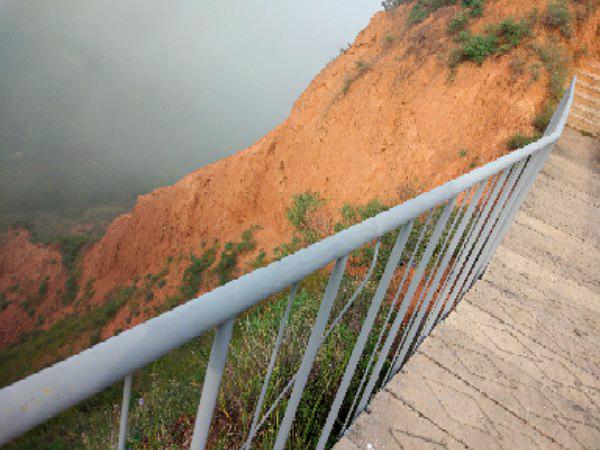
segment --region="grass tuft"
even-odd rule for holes
[[[238,257],[255,249],[256,245],[254,234],[260,227],[256,225],[242,232],[241,239],[239,242],[228,242],[224,245],[224,249],[221,253],[220,258],[215,270],[221,285],[225,284],[233,279],[237,275]]]
[[[193,298],[199,290],[204,272],[211,267],[216,258],[216,245],[213,245],[212,247],[202,253],[200,257],[190,254],[190,265],[185,269],[180,290],[181,294],[187,299]]]
[[[417,0],[411,9],[408,16],[407,21],[409,25],[414,25],[419,23],[423,21],[429,17],[432,13],[441,8],[447,6],[456,4],[458,0]]]
[[[565,0],[553,0],[548,5],[544,17],[544,24],[548,27],[558,29],[563,36],[569,38],[572,34],[572,23],[573,17],[569,10],[568,2]]]
[[[467,26],[469,21],[469,15],[465,12],[459,12],[452,18],[448,25],[448,32],[451,34],[455,34],[461,32],[465,30]]]
[[[512,150],[516,150],[521,148],[539,139],[539,135],[528,136],[521,133],[517,133],[508,139],[507,144],[508,149],[512,151]]]

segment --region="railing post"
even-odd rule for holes
[[[275,450],[283,450],[285,445],[300,401],[311,369],[322,340],[330,313],[341,282],[345,267],[348,259],[348,255],[338,258],[328,282],[305,352],[299,369],[297,373],[296,379],[292,393],[288,402],[284,417],[280,426],[274,447]]]
[[[445,206],[443,212],[437,223],[415,273],[412,278],[407,291],[405,295],[399,312],[398,312],[382,348],[379,354],[379,358],[374,368],[354,415],[354,420],[366,406],[377,381],[388,354],[407,310],[410,302],[413,297],[424,274],[427,265],[435,249],[453,209],[457,199],[455,195]]]
[[[467,256],[457,281],[455,285],[444,309],[446,315],[454,305],[466,282],[467,278],[475,267],[476,259],[480,249],[480,241],[481,237],[485,232],[485,227],[490,219],[489,214],[494,203],[498,198],[499,193],[507,178],[510,170],[510,167],[503,171],[497,180],[490,194],[487,198],[482,211],[470,237],[466,247]]]
[[[128,416],[130,399],[132,382],[132,376],[131,374],[125,377],[123,387],[123,392],[122,405],[120,419],[119,437],[118,444],[118,450],[125,450]]]
[[[278,352],[282,342],[284,333],[292,306],[293,301],[296,295],[298,285],[296,282],[291,289],[283,316],[280,321],[278,332],[275,343],[268,366],[267,371],[255,410],[249,434],[246,442],[243,448],[249,450],[252,441],[256,432],[258,422],[263,403],[267,392],[270,380],[275,364]]]
[[[447,265],[462,237],[469,223],[481,196],[483,194],[485,183],[481,182],[469,203],[466,211],[462,218],[458,228],[454,235],[452,240],[447,249],[444,259],[448,261],[441,266]],[[428,336],[433,326],[435,319],[439,313],[443,303],[444,299],[447,294],[446,289],[447,284],[442,287],[441,293],[438,296],[421,332],[417,338],[417,343],[422,336]],[[452,276],[455,270],[451,270],[445,281],[447,283]],[[392,369],[397,371],[398,367],[393,367]],[[395,372],[391,371],[393,375]]]
[[[412,221],[403,226],[397,238],[374,296],[348,362],[342,379],[339,386],[334,400],[317,444],[317,450],[321,450],[325,448],[334,423],[361,356],[375,320],[388,288],[401,257],[412,228],[413,222]]]
[[[191,445],[189,450],[201,450],[205,448],[220,387],[223,372],[227,356],[229,343],[232,335],[233,325],[236,318],[232,318],[217,327],[205,376],[201,398],[194,426],[194,432]]]
[[[524,180],[514,198],[506,217],[502,228],[497,235],[491,251],[483,262],[480,272],[484,271],[500,243],[501,244],[516,215],[527,197],[545,164],[554,146],[550,145],[537,154],[531,157],[527,169],[527,173],[522,175]]]

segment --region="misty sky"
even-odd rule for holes
[[[6,209],[60,208],[112,202],[172,181],[194,169],[250,145],[286,117],[294,100],[321,68],[367,24],[372,14],[380,8],[380,0],[249,0],[240,2],[209,0],[56,0],[0,0],[0,200]]]

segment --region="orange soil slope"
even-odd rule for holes
[[[54,308],[66,279],[61,262],[61,253],[56,248],[31,243],[29,239],[29,232],[23,231],[11,230],[0,239],[0,290],[7,298],[20,298],[20,302],[13,302],[0,314],[0,343],[14,341],[22,332],[34,329],[41,324],[38,318],[48,316]],[[29,297],[29,301],[36,310],[34,315],[27,313],[22,307]],[[40,295],[39,291],[42,284],[47,284],[46,294]]]
[[[424,191],[505,153],[507,139],[517,131],[532,134],[532,119],[547,98],[548,77],[544,70],[536,81],[528,73],[516,78],[511,71],[511,63],[519,52],[532,61],[536,59],[520,50],[489,58],[481,66],[471,63],[460,64],[454,78],[450,80],[447,59],[451,49],[456,46],[446,31],[448,22],[460,6],[439,9],[420,25],[408,26],[406,22],[409,4],[398,7],[393,13],[377,13],[347,52],[327,65],[295,103],[288,119],[248,149],[191,173],[175,184],[140,197],[132,212],[115,219],[102,239],[87,250],[84,256],[81,286],[93,278],[95,291],[91,304],[99,304],[114,286],[130,283],[134,277],[161,271],[169,257],[174,257],[165,286],[154,297],[155,302],[174,292],[181,279],[190,252],[198,254],[201,243],[217,240],[221,243],[238,239],[242,231],[254,225],[263,227],[256,233],[258,247],[270,253],[274,247],[289,240],[292,230],[284,217],[293,194],[312,190],[328,200],[323,213],[332,218],[344,203],[359,204],[377,198],[388,204],[398,203],[411,193]],[[528,15],[534,6],[543,12],[548,2],[499,0],[487,3],[485,16],[473,22],[475,31],[512,15],[517,19]],[[574,56],[599,59],[597,10],[567,42],[558,37]],[[0,249],[3,254],[22,252],[15,243]],[[0,326],[16,320],[15,315],[0,314]],[[51,313],[54,319],[71,311],[70,307]],[[0,275],[8,271],[5,258],[0,264]],[[28,330],[30,325],[26,317],[18,329]],[[541,36],[547,32],[539,24],[534,34]],[[8,287],[1,276],[0,292]],[[115,325],[104,331],[104,336],[115,330]],[[0,343],[10,342],[0,334]],[[209,281],[202,289],[207,290],[213,282]],[[124,328],[120,314],[119,326]]]

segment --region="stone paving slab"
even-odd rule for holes
[[[571,130],[567,130],[503,243],[499,248],[483,278],[477,282],[452,314],[434,330],[400,372],[374,398],[343,439],[336,445],[335,449],[435,449],[439,448],[502,449],[600,449],[600,176],[597,170],[600,159],[600,146],[597,140],[585,139]]]

